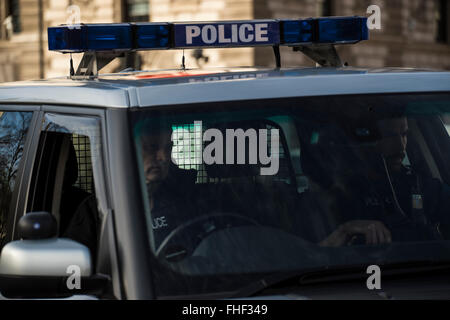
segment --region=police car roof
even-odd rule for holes
[[[299,68],[287,69],[237,68],[174,70],[144,71],[109,74],[100,74],[97,79],[85,80],[73,80],[66,77],[44,80],[29,81],[0,84],[0,103],[44,104],[101,107],[143,107],[219,101],[233,101],[240,100],[352,94],[427,92],[435,92],[450,91],[450,72],[412,69],[365,69],[344,67],[346,68]]]

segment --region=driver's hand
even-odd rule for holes
[[[377,244],[390,243],[392,240],[391,233],[382,222],[375,220],[351,220],[341,225],[326,238],[319,243],[320,246],[327,246],[336,247],[351,244],[357,235],[364,235],[367,244]]]

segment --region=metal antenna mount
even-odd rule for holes
[[[99,70],[100,70],[108,64],[113,60],[118,57],[122,57],[124,56],[123,52],[85,52],[75,74],[70,78],[97,78]]]
[[[185,58],[184,49],[182,51],[182,61],[181,68],[184,70],[186,70],[185,62]]]
[[[318,64],[323,67],[343,67],[343,64],[333,44],[318,44],[320,45],[297,46],[293,46],[293,51],[300,51]]]
[[[275,45],[277,46],[273,46],[274,55],[275,55],[276,68],[280,69],[281,67],[281,60],[280,49],[279,45]]]

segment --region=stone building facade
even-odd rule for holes
[[[378,5],[381,10],[381,29],[370,31],[370,40],[354,45],[339,46],[338,50],[343,60],[354,66],[366,66],[375,68],[390,67],[412,67],[446,69],[450,71],[450,0],[0,0],[0,82],[41,78],[67,75],[69,71],[69,56],[47,51],[47,27],[74,22],[74,11],[67,9],[74,4],[80,8],[80,23],[102,23],[132,21],[190,21],[291,18],[302,18],[324,16],[349,16],[353,15],[368,16],[367,9],[370,5]],[[180,67],[182,55],[186,55],[186,67],[211,66],[274,66],[275,59],[271,48],[239,48],[237,49],[225,49],[203,50],[202,57],[193,57],[193,50],[155,51],[128,55],[126,59],[119,59],[105,68],[104,72],[118,70],[128,65],[133,65],[142,69],[173,68]],[[312,61],[288,48],[282,48],[282,66],[313,66]],[[80,54],[73,54],[75,66],[81,58]]]

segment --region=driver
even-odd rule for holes
[[[171,126],[162,122],[151,122],[144,120],[138,127],[140,142],[138,146],[141,152],[149,207],[151,214],[151,227],[153,231],[156,251],[162,242],[175,228],[183,223],[192,219],[201,206],[196,204],[194,188],[196,176],[196,170],[186,170],[180,169],[171,161],[172,143],[171,139],[172,131]],[[77,209],[64,236],[84,244],[91,250],[91,254],[95,256],[97,247],[99,223],[96,198],[94,194],[85,200]]]
[[[184,222],[191,220],[197,214],[199,207],[195,200],[196,196],[194,191],[196,175],[196,170],[187,170],[179,169],[172,161],[171,157],[173,144],[171,139],[172,133],[171,125],[159,124],[146,126],[143,128],[140,136],[143,167],[145,175],[145,180],[151,217],[151,228],[153,229],[156,249],[160,246],[162,242],[173,230]]]
[[[413,241],[438,240],[443,238],[443,232],[449,224],[450,206],[450,187],[433,178],[420,176],[403,163],[406,154],[408,127],[407,117],[401,117],[384,119],[377,122],[377,127],[380,137],[375,148],[375,153],[371,152],[364,153],[363,164],[367,164],[362,174],[355,174],[346,181],[346,190],[340,197],[340,210],[344,222],[325,239],[319,243],[324,246],[339,246],[352,243],[360,235],[364,236],[366,244],[388,243],[392,241]]]

